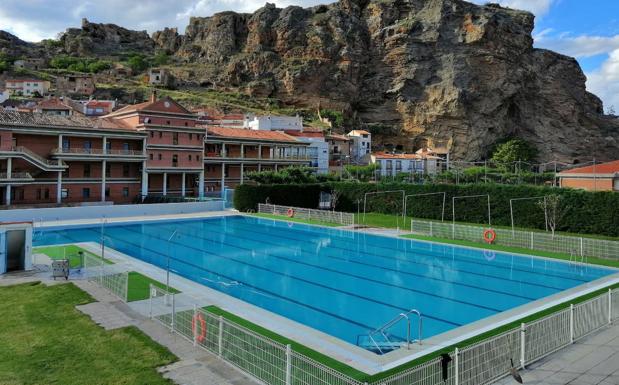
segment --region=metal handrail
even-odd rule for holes
[[[402,313],[380,327],[371,332],[367,336],[381,354],[385,354],[384,353],[380,346],[375,340],[374,335],[381,334],[386,341],[391,342],[388,336],[387,330],[401,321],[406,318],[407,326],[406,347],[409,351],[411,342],[416,342],[420,345],[422,345],[422,333],[423,327],[422,314],[416,309],[412,309],[405,313]],[[411,313],[417,315],[419,319],[418,326],[418,340],[411,340],[411,322],[410,317]]]
[[[10,178],[8,177],[8,173],[4,172],[0,173],[0,179],[32,179],[32,177],[30,173],[26,172],[12,172]]]
[[[61,163],[56,161],[46,159],[40,155],[30,150],[23,146],[13,146],[12,149],[13,152],[20,152],[26,154],[32,158],[43,164],[50,166],[61,166]]]
[[[52,154],[81,154],[104,155],[114,155],[137,156],[141,156],[145,155],[143,151],[139,150],[110,149],[94,148],[56,148],[52,150]]]

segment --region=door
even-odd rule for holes
[[[6,256],[5,260],[6,262],[6,266],[5,270],[9,272],[12,271],[20,271],[25,269],[25,230],[10,230],[6,231],[5,242]]]
[[[6,261],[7,257],[6,242],[6,232],[0,231],[0,275],[6,273]]]

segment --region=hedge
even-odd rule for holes
[[[332,183],[301,185],[242,185],[237,188],[234,195],[234,205],[239,211],[256,210],[258,203],[264,203],[268,198],[270,203],[310,208],[317,208],[320,192],[338,190],[341,194],[335,210],[357,212],[358,206],[363,210],[363,198],[365,193],[375,191],[405,190],[406,194],[421,194],[433,192],[447,192],[445,220],[452,220],[452,196],[461,196],[490,194],[492,225],[511,226],[509,200],[515,198],[533,197],[554,194],[560,194],[568,209],[556,230],[575,233],[595,234],[615,237],[619,236],[619,193],[609,192],[590,192],[579,190],[532,186],[518,186],[491,184],[447,185],[437,184],[427,184],[423,185],[388,183],[375,184],[366,183],[330,182]],[[519,227],[544,229],[544,211],[536,205],[536,200],[514,202],[515,223]],[[487,223],[487,200],[483,199],[456,200],[456,221],[478,223]],[[423,218],[440,219],[442,200],[439,196],[416,197],[408,200],[407,215]],[[387,194],[368,199],[368,211],[384,213],[402,213],[401,194]]]

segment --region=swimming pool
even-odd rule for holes
[[[165,269],[169,252],[171,270],[177,274],[350,343],[373,350],[366,337],[369,332],[381,326],[401,313],[417,308],[423,315],[423,337],[428,338],[615,273],[615,270],[567,263],[540,258],[502,253],[491,253],[476,249],[327,228],[245,216],[226,216],[200,219],[130,224],[110,224],[105,227],[106,246]],[[100,242],[101,226],[43,230],[35,239],[34,246],[81,242]],[[390,337],[402,340],[406,334],[405,323],[399,323],[389,330]],[[413,330],[417,330],[417,318],[411,318]]]

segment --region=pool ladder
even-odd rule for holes
[[[411,343],[417,342],[420,346],[422,343],[422,331],[423,327],[422,314],[416,309],[412,309],[405,313],[401,313],[397,316],[382,326],[372,331],[366,335],[361,335],[357,336],[357,345],[360,346],[359,340],[361,336],[366,336],[372,344],[369,347],[373,350],[377,350],[379,354],[384,354],[390,351],[400,348],[402,341],[394,340],[390,337],[388,330],[403,320],[406,320],[407,325],[406,346],[407,350],[410,349]],[[418,325],[418,340],[411,340],[411,315],[415,315],[419,318]],[[384,337],[384,344],[379,344],[376,337],[380,336]]]

